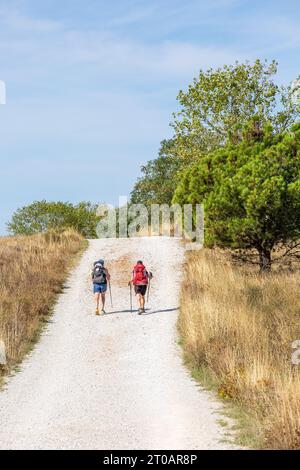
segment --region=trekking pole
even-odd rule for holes
[[[111,287],[110,281],[108,282],[109,284],[109,289],[110,295],[111,307],[113,308],[112,296]]]
[[[149,278],[149,281],[147,295],[147,304],[149,300],[149,296],[151,284],[151,278]]]
[[[130,306],[131,314],[133,309],[132,304],[132,286],[130,281],[129,285],[130,289]]]

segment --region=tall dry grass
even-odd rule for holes
[[[7,366],[0,368],[0,374],[7,371],[11,366],[19,362],[28,349],[30,344],[39,330],[42,321],[46,319],[56,295],[61,292],[62,286],[75,255],[84,247],[84,240],[78,233],[70,229],[62,233],[53,232],[27,237],[9,237],[0,239],[0,338],[4,343],[6,352]]]
[[[250,440],[258,442],[260,447],[280,449],[300,449],[300,365],[292,365],[292,341],[300,338],[300,273],[274,273],[264,277],[233,266],[224,257],[205,250],[197,253],[191,253],[186,265],[181,300],[181,311],[179,321],[180,333],[187,358],[192,368],[201,372],[202,377],[207,373],[217,389],[220,396],[236,402],[251,417]]]

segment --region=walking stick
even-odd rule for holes
[[[111,307],[113,308],[112,296],[111,287],[110,280],[109,282],[109,289],[110,295]]]
[[[149,296],[151,284],[151,278],[149,278],[149,281],[147,295],[147,304],[149,300]]]
[[[129,285],[130,289],[130,304],[131,314],[133,310],[132,303],[132,285],[130,281]]]

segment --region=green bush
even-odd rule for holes
[[[97,206],[89,202],[81,202],[75,205],[68,202],[48,202],[44,200],[42,201],[36,201],[31,204],[18,209],[13,215],[11,220],[8,224],[9,232],[14,235],[31,235],[36,233],[45,232],[53,229],[62,231],[68,228],[73,228],[87,238],[96,238],[96,228],[99,218],[96,213]]]

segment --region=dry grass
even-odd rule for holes
[[[286,449],[300,449],[300,365],[293,365],[291,361],[293,340],[300,339],[300,273],[276,273],[263,277],[232,266],[227,259],[204,249],[202,252],[191,253],[186,266],[182,294],[179,327],[185,352],[189,363],[194,370],[210,376],[221,397],[233,401],[241,406],[251,418],[250,442],[265,448]]]
[[[0,375],[20,361],[34,340],[40,328],[42,322],[46,320],[56,295],[61,292],[62,286],[75,255],[83,248],[85,243],[82,237],[71,229],[59,234],[54,232],[28,237],[9,237],[0,239],[0,274],[1,278],[0,293],[0,338],[5,345],[7,360],[7,366],[0,368]]]
[[[113,279],[114,284],[120,286],[118,287],[123,287],[127,285],[129,280],[131,279],[131,274],[134,263],[134,260],[132,260],[132,256],[128,252],[127,254],[120,256],[116,261],[112,263],[107,265],[109,271]]]

